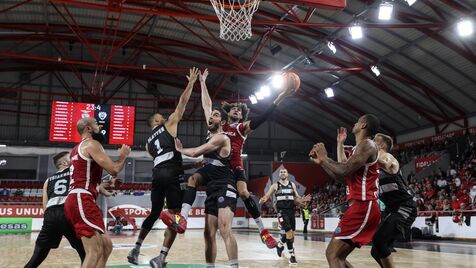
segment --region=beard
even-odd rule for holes
[[[210,132],[217,132],[217,131],[219,128],[219,124],[213,124],[209,126],[208,129]]]
[[[91,135],[93,139],[97,141],[102,144],[105,140],[105,139],[104,135],[100,132],[96,133],[93,132]]]

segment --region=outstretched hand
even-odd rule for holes
[[[203,70],[205,71],[199,73],[199,81],[203,83],[205,82],[207,78],[209,73],[208,74],[208,69]]]
[[[337,131],[337,143],[344,143],[347,137],[347,129],[343,127],[340,127]]]
[[[180,152],[181,149],[183,149],[183,146],[179,138],[175,138],[175,144],[176,150]]]
[[[189,72],[190,72],[188,76],[186,76],[189,82],[194,83],[198,77],[200,73],[199,69],[195,67],[191,68]]]

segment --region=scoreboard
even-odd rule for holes
[[[88,117],[95,117],[99,125],[102,126],[101,132],[104,136],[104,142],[107,144],[126,144],[133,145],[135,107],[131,106],[126,106],[102,104],[83,103],[59,101],[53,101],[52,106],[50,130],[49,140],[53,142],[80,142],[82,139],[76,128],[77,120]]]

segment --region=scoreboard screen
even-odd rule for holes
[[[52,106],[50,130],[49,140],[53,142],[81,142],[81,137],[76,128],[77,121],[86,117],[95,117],[99,125],[102,126],[101,132],[104,136],[104,144],[124,144],[133,145],[135,107],[131,106],[126,106],[102,104],[83,103],[59,101],[53,101]]]

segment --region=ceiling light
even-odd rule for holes
[[[393,5],[389,3],[383,2],[379,7],[379,14],[378,16],[379,20],[390,20],[392,16],[393,9]]]
[[[259,102],[258,101],[255,95],[250,95],[249,98],[251,102],[251,104],[255,104]]]
[[[349,29],[352,39],[359,39],[363,37],[362,27],[358,25],[355,25],[350,28]]]
[[[473,24],[469,19],[465,19],[458,22],[457,27],[458,34],[462,37],[466,37],[472,35],[474,30],[473,29]]]
[[[411,6],[418,0],[406,0],[406,2],[407,2],[409,6]]]
[[[284,79],[282,75],[283,74],[277,74],[272,77],[271,82],[272,87],[276,89],[281,89],[284,83]]]
[[[261,91],[259,91],[254,94],[256,96],[257,100],[263,100],[265,96],[264,95]]]
[[[336,52],[336,48],[333,43],[334,42],[329,41],[327,44],[328,48],[333,52],[334,55]]]
[[[381,75],[380,74],[380,71],[376,65],[372,66],[371,67],[371,71],[377,76]]]
[[[334,92],[332,88],[326,88],[325,91],[326,96],[329,98],[335,97],[334,96]]]
[[[270,96],[271,93],[270,90],[269,86],[265,85],[260,88],[260,92],[262,93],[264,97],[266,97]]]

